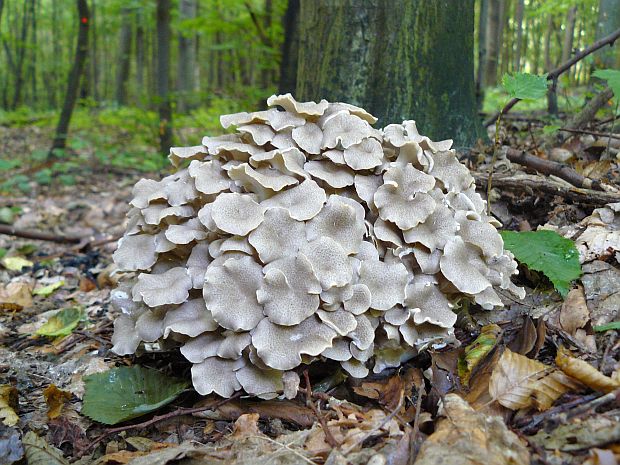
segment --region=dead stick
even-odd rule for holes
[[[559,131],[572,133],[575,134],[584,134],[591,135],[599,137],[607,137],[620,140],[620,134],[612,134],[595,131],[580,129],[564,128],[560,128]]]
[[[336,440],[323,417],[317,407],[312,400],[312,391],[311,384],[309,378],[308,370],[304,370],[304,373],[303,373],[306,385],[306,401],[307,405],[312,409],[324,432],[326,442],[333,448],[338,448],[341,444]]]
[[[568,182],[576,187],[603,191],[599,181],[584,177],[568,166],[554,161],[544,159],[510,147],[505,147],[506,155],[509,161],[534,169],[544,175],[553,175]]]
[[[10,235],[23,238],[47,241],[59,243],[68,243],[75,244],[81,242],[85,237],[71,236],[62,236],[51,234],[35,231],[28,231],[15,228],[9,225],[0,225],[0,234]]]
[[[578,62],[592,53],[607,45],[612,45],[620,36],[620,28],[609,35],[597,41],[587,48],[576,54],[575,56],[558,67],[554,69],[547,74],[547,80],[552,80],[556,79]],[[484,121],[484,127],[488,127],[496,121],[499,116],[507,113],[521,100],[517,98],[514,98],[508,102],[501,111],[496,113]]]

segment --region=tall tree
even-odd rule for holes
[[[488,0],[481,0],[477,3],[479,4],[478,19],[478,40],[476,78],[476,96],[479,108],[482,106],[484,95],[484,87],[483,80],[486,61],[486,38],[488,14]]]
[[[294,93],[296,90],[297,70],[299,43],[299,14],[300,4],[299,0],[289,0],[285,14],[283,18],[284,34],[284,40],[282,44],[282,53],[280,65],[280,73],[278,91],[281,93]]]
[[[195,35],[190,28],[181,27],[179,32],[178,47],[179,52],[178,59],[177,91],[178,95],[177,100],[177,111],[184,114],[190,107],[191,94],[194,89],[194,75],[196,63],[195,52]],[[190,20],[195,18],[197,5],[195,0],[180,0],[179,11],[181,20]]]
[[[171,0],[157,0],[156,14],[157,48],[157,87],[158,105],[160,125],[159,129],[160,141],[160,150],[163,154],[167,154],[172,144],[172,113],[169,88],[170,60],[170,41],[171,35],[170,18]]]
[[[486,34],[485,38],[486,44],[485,48],[486,52],[486,58],[484,68],[484,87],[496,85],[497,81],[500,47],[501,11],[501,0],[488,0],[488,18],[486,24]]]
[[[599,12],[596,30],[596,38],[600,39],[612,33],[616,30],[620,29],[620,0],[599,0]],[[595,62],[597,67],[606,68],[615,68],[620,67],[620,47],[606,47],[595,54]]]
[[[415,118],[421,130],[433,138],[454,138],[457,146],[471,145],[480,134],[481,127],[477,117],[473,74],[474,0],[380,0],[373,2],[362,0],[302,0],[300,14],[300,43],[297,82],[297,97],[303,100],[316,100],[323,98],[334,101],[344,101],[365,107],[379,118],[380,126]]]
[[[54,156],[55,149],[63,149],[66,145],[66,141],[70,122],[72,114],[78,94],[80,82],[84,69],[88,51],[89,11],[86,0],[77,0],[77,5],[79,26],[73,66],[69,75],[64,102],[49,156]]]
[[[525,4],[524,0],[517,0],[515,16],[516,38],[516,48],[514,58],[514,71],[516,72],[520,71],[521,67],[521,63],[523,47],[523,21]]]
[[[115,100],[118,105],[126,105],[127,101],[127,86],[130,69],[130,63],[132,44],[132,33],[133,11],[130,7],[124,6],[121,9],[121,14],[122,20],[119,37],[118,58],[117,62],[118,64],[116,77]]]
[[[561,59],[561,63],[568,61],[571,55],[573,47],[574,29],[575,31],[576,17],[577,7],[576,6],[569,8],[565,25],[564,38],[563,42]]]

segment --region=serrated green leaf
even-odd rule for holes
[[[611,330],[620,330],[620,321],[616,321],[601,325],[592,327],[595,332],[603,332]]]
[[[523,232],[505,231],[501,232],[505,247],[514,254],[516,259],[533,270],[541,272],[550,279],[556,289],[563,297],[567,296],[571,282],[580,277],[582,273],[578,253],[573,242],[565,238],[554,231],[545,230]]]
[[[63,286],[65,282],[61,280],[43,287],[37,288],[33,290],[32,294],[41,296],[46,297],[50,295],[56,290]]]
[[[53,316],[48,319],[48,321],[37,330],[35,334],[44,336],[53,337],[65,336],[71,333],[78,325],[83,315],[81,308],[77,307],[70,307],[61,310]]]
[[[523,100],[535,100],[544,97],[547,92],[548,83],[546,74],[541,76],[525,73],[514,73],[513,75],[505,74],[502,79],[502,85],[511,97]]]
[[[605,80],[617,99],[620,99],[620,70],[606,69],[602,69],[600,70],[596,70],[591,74],[595,77]]]
[[[102,373],[98,373],[84,377],[85,391],[81,413],[98,422],[110,425],[118,423],[150,413],[171,402],[188,386],[189,382],[176,378],[168,377],[156,370],[144,368],[139,366],[131,367],[118,367]]]

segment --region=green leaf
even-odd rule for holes
[[[552,134],[558,131],[561,127],[560,125],[555,125],[551,124],[553,125],[545,125],[543,128],[543,134],[546,135]]]
[[[63,286],[65,282],[61,280],[43,287],[37,288],[32,291],[33,296],[34,295],[39,295],[45,297],[49,296],[50,295],[56,290]]]
[[[564,297],[568,294],[570,283],[582,275],[578,252],[573,242],[561,236],[554,231],[546,230],[524,232],[502,231],[501,234],[505,244],[505,248],[511,251],[519,262],[523,263],[532,270],[539,271],[549,278],[558,292]]]
[[[36,331],[37,335],[52,337],[56,337],[69,335],[78,325],[83,316],[81,308],[77,307],[70,307],[61,310],[53,316],[49,318],[47,322]]]
[[[19,256],[12,256],[10,257],[4,257],[1,262],[3,266],[7,269],[11,271],[20,271],[24,268],[31,267],[35,264],[33,262],[23,257]]]
[[[608,85],[612,90],[616,98],[620,100],[620,70],[606,69],[602,69],[596,70],[592,73],[593,76],[603,80],[606,80]]]
[[[102,373],[98,373],[84,377],[85,389],[81,413],[98,422],[110,425],[116,424],[152,412],[173,401],[190,384],[185,380],[168,377],[156,370],[144,368],[139,366],[131,367],[118,367]]]
[[[514,73],[513,75],[505,74],[502,79],[502,85],[511,97],[523,100],[536,100],[545,96],[547,91],[548,83],[546,74],[541,76],[525,73]]]
[[[3,207],[1,208],[0,209],[0,224],[12,224],[15,218],[13,217],[15,216],[11,208],[7,207]]]
[[[43,439],[39,437],[33,432],[29,430],[22,439],[22,443],[28,465],[69,465],[69,461],[63,457],[62,451],[49,444]]]
[[[601,325],[592,327],[594,331],[599,332],[603,332],[611,330],[620,330],[620,321],[616,321]]]
[[[471,344],[466,347],[464,353],[460,355],[457,364],[457,372],[464,386],[468,386],[472,374],[474,370],[480,363],[497,345],[498,337],[501,333],[501,328],[495,324],[491,324],[483,327],[480,334]]]

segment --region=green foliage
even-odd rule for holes
[[[81,413],[98,422],[110,425],[118,423],[150,413],[171,402],[189,385],[188,381],[168,377],[156,370],[144,368],[140,366],[114,368],[102,373],[98,373],[84,377],[85,389]]]
[[[542,98],[546,95],[548,85],[547,74],[539,76],[527,73],[516,73],[512,74],[505,74],[502,79],[502,85],[511,98],[515,98],[523,100],[534,100]]]
[[[573,242],[561,236],[556,232],[547,230],[524,232],[502,231],[501,234],[505,244],[505,248],[512,252],[517,260],[526,265],[529,269],[542,272],[553,284],[556,289],[563,297],[567,296],[571,282],[580,277],[582,273],[578,253]]]
[[[70,307],[61,310],[53,316],[42,326],[36,331],[37,335],[52,337],[67,336],[75,329],[83,318],[84,314],[80,307]]]
[[[620,321],[616,321],[601,325],[592,327],[594,331],[599,332],[603,332],[613,330],[620,330]]]
[[[620,70],[606,69],[599,70],[595,70],[592,74],[593,76],[606,81],[608,85],[614,93],[614,97],[617,103],[620,102]]]

